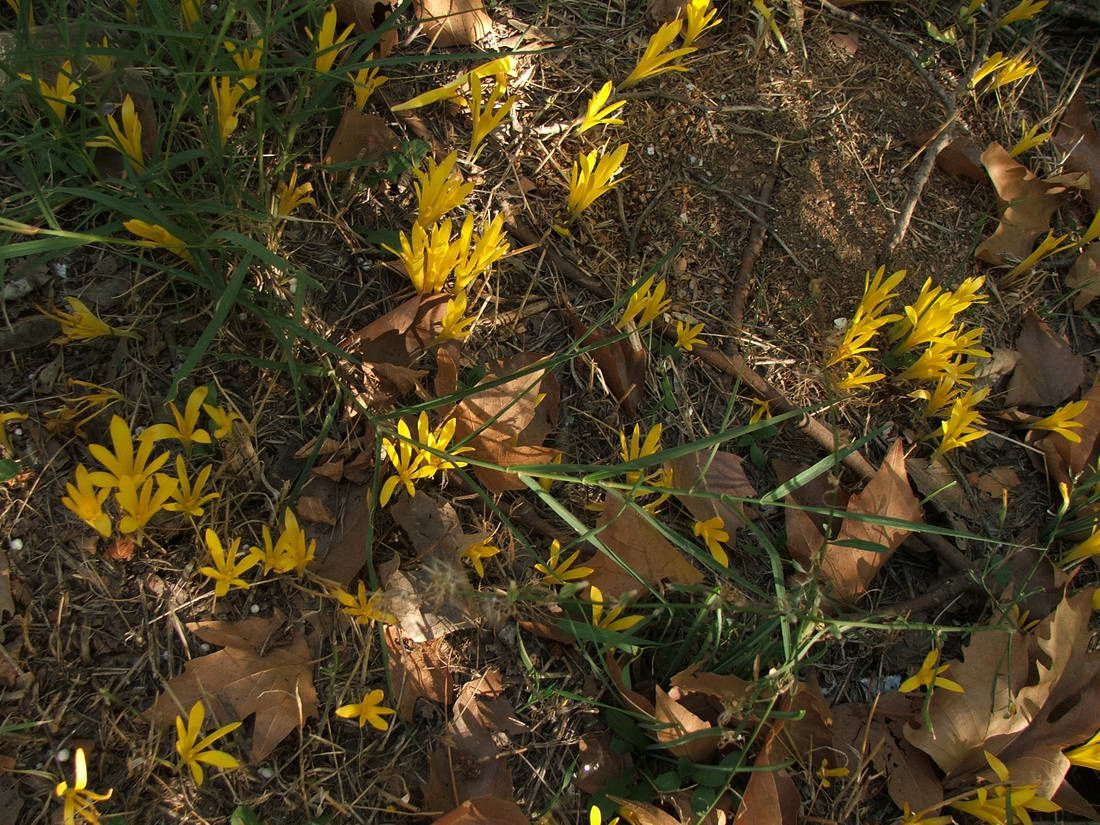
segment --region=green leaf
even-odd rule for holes
[[[5,482],[15,477],[20,473],[22,468],[17,462],[6,459],[0,459],[0,482]]]
[[[255,812],[251,809],[243,805],[237,807],[232,813],[230,817],[230,825],[262,825]]]

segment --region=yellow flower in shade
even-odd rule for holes
[[[201,22],[201,10],[199,0],[180,0],[180,14],[183,27],[188,30],[192,29]]]
[[[87,768],[84,748],[77,748],[75,755],[74,774],[74,781],[71,787],[67,781],[58,782],[54,791],[55,796],[63,800],[63,810],[62,815],[64,825],[74,825],[78,818],[92,825],[99,825],[101,816],[96,809],[96,803],[111,799],[113,789],[101,794],[87,789]]]
[[[189,396],[182,415],[174,402],[168,402],[167,406],[175,421],[174,425],[161,423],[150,426],[141,433],[140,440],[153,442],[171,438],[179,441],[189,453],[194,443],[203,444],[211,444],[211,435],[205,430],[198,426],[202,407],[208,392],[207,386],[199,386],[194,389]]]
[[[102,445],[92,444],[87,448],[92,455],[107,471],[91,473],[91,482],[98,487],[111,488],[117,487],[122,479],[130,479],[135,486],[143,483],[155,473],[168,459],[168,452],[163,453],[150,461],[150,457],[154,447],[154,442],[140,439],[136,453],[130,428],[124,419],[116,415],[112,417],[109,429],[114,449],[113,453]]]
[[[165,504],[164,509],[171,512],[180,512],[197,518],[202,516],[205,511],[202,505],[220,496],[219,492],[203,493],[212,471],[212,465],[206,465],[200,469],[193,483],[190,479],[182,456],[177,455],[175,459],[176,478],[175,482],[176,486],[172,493],[172,501]],[[171,479],[160,474],[157,479],[164,483],[171,483]]]
[[[885,378],[885,374],[872,372],[872,367],[868,359],[860,355],[853,358],[855,365],[850,367],[844,377],[835,383],[836,390],[843,392],[849,392],[864,388]]]
[[[119,532],[123,534],[138,533],[137,543],[140,545],[143,541],[145,528],[150,520],[163,509],[165,504],[175,491],[177,480],[161,475],[156,478],[149,478],[139,487],[130,476],[120,478],[115,496],[116,502],[123,515],[118,524]]]
[[[331,70],[338,56],[348,45],[342,45],[354,29],[353,25],[347,26],[340,35],[336,35],[337,17],[336,5],[331,5],[325,13],[322,20],[322,24],[316,36],[307,27],[306,32],[313,42],[314,52],[314,66],[316,71],[320,73],[326,73]]]
[[[382,448],[397,473],[385,479],[380,492],[379,505],[385,507],[398,484],[403,484],[410,497],[415,496],[414,481],[421,477],[421,465],[424,460],[424,453],[416,449],[410,441],[411,434],[406,421],[400,420],[395,428],[399,439],[396,444],[388,438],[382,438]]]
[[[953,825],[954,821],[953,817],[949,815],[937,816],[922,816],[927,811],[921,811],[913,812],[907,802],[903,802],[903,818],[898,825]],[[933,812],[939,809],[938,807],[929,810],[928,812]]]
[[[473,190],[474,183],[463,184],[462,175],[454,171],[458,153],[452,152],[438,165],[429,155],[425,170],[414,168],[413,174],[417,182],[413,184],[418,203],[417,223],[424,227],[431,227],[448,212],[462,204]]]
[[[23,0],[7,0],[7,3],[18,18],[24,6]],[[26,5],[27,15],[27,21],[30,26],[34,25],[33,7],[29,3]]]
[[[28,419],[27,413],[10,412],[0,412],[0,445],[6,450],[9,455],[14,454],[14,447],[7,432],[6,426],[9,422],[24,421]]]
[[[666,51],[680,33],[683,24],[681,20],[675,20],[664,24],[652,35],[642,56],[634,68],[621,84],[621,88],[627,89],[646,79],[671,71],[687,71],[687,68],[675,62],[696,51],[696,47],[686,46]]]
[[[37,82],[39,91],[45,103],[60,122],[64,122],[68,105],[76,103],[75,91],[81,87],[73,78],[73,70],[71,61],[65,60],[52,85],[40,78]],[[20,77],[25,80],[32,80],[31,75],[20,73]]]
[[[103,504],[110,492],[107,488],[101,489],[97,492],[91,478],[91,474],[83,464],[78,464],[75,473],[75,486],[71,483],[66,483],[67,496],[61,499],[62,504],[86,524],[93,528],[103,537],[109,536],[111,531],[111,519],[103,510]]]
[[[151,248],[162,248],[174,254],[193,266],[195,261],[188,249],[186,243],[163,227],[140,220],[135,219],[126,221],[122,224],[131,233],[147,240],[139,245]]]
[[[1100,528],[1095,528],[1089,537],[1077,545],[1062,558],[1061,563],[1064,566],[1100,554]]]
[[[655,454],[662,449],[661,440],[663,426],[659,423],[653,426],[645,436],[643,441],[639,424],[635,425],[629,440],[624,431],[620,431],[620,456],[624,462],[632,462]],[[642,477],[642,471],[635,470],[626,473],[626,481],[630,484],[636,484]]]
[[[595,571],[587,566],[573,567],[579,556],[580,551],[577,550],[563,560],[561,556],[560,542],[556,539],[551,542],[549,559],[545,564],[539,563],[534,565],[534,569],[543,574],[541,581],[548,585],[560,585],[570,581],[583,579]]]
[[[954,401],[947,419],[941,423],[941,442],[934,455],[939,456],[964,446],[986,435],[986,431],[977,427],[984,422],[983,416],[973,408],[988,396],[988,388],[976,391],[971,389]]]
[[[711,8],[710,0],[689,0],[683,8],[686,22],[683,33],[683,46],[688,47],[692,46],[699,37],[706,31],[720,24],[723,19],[716,19],[717,10]]]
[[[125,0],[125,9],[127,20],[132,23],[137,21],[137,13],[140,6],[140,0]]]
[[[938,687],[954,692],[960,693],[965,692],[963,687],[955,682],[940,675],[949,669],[950,665],[937,666],[941,652],[939,648],[933,648],[926,656],[919,670],[913,675],[902,682],[898,689],[902,694],[924,687],[931,689]]]
[[[621,329],[625,328],[633,323],[638,330],[643,329],[669,308],[671,300],[665,298],[666,283],[663,279],[655,282],[655,276],[650,276],[640,287],[634,290],[629,299],[621,317],[616,326]]]
[[[284,513],[284,529],[276,543],[275,548],[276,563],[275,570],[281,573],[286,573],[293,570],[299,574],[304,573],[308,565],[315,558],[316,540],[308,540],[305,531],[301,528],[293,511],[290,507],[286,507]]]
[[[1038,796],[1036,784],[1010,785],[1009,771],[1002,761],[985,750],[985,757],[1001,784],[991,789],[982,787],[977,790],[975,799],[950,802],[950,806],[992,825],[1007,825],[1011,822],[1032,825],[1029,811],[1050,812],[1061,810],[1060,806],[1048,799]]]
[[[975,87],[986,77],[990,77],[990,81],[984,91],[989,91],[1021,80],[1036,72],[1037,67],[1024,58],[1007,58],[1000,51],[989,57],[972,78],[970,82],[971,89]]]
[[[625,121],[612,115],[626,105],[626,100],[621,100],[608,104],[607,102],[613,92],[613,85],[611,81],[607,81],[588,101],[584,115],[580,117],[576,128],[578,135],[598,126],[622,125]]]
[[[467,466],[466,463],[452,457],[473,450],[470,446],[459,447],[453,450],[448,449],[455,432],[457,424],[456,419],[452,417],[443,422],[433,430],[429,428],[429,420],[426,412],[421,412],[418,418],[417,429],[418,441],[426,447],[444,453],[449,453],[451,457],[445,458],[420,448],[422,468],[418,477],[431,479],[438,471]]]
[[[485,574],[485,569],[483,563],[483,559],[489,558],[500,553],[501,549],[489,543],[491,537],[486,537],[469,545],[463,550],[461,555],[465,560],[469,561],[476,571],[478,576],[483,578]]]
[[[142,146],[142,126],[132,98],[128,93],[124,99],[119,111],[112,117],[108,117],[107,122],[112,134],[98,137],[87,143],[88,147],[102,147],[116,150],[128,158],[137,172],[141,173],[145,171],[144,156]]]
[[[1003,281],[1008,281],[1030,270],[1041,260],[1063,250],[1073,248],[1078,244],[1072,242],[1064,243],[1069,234],[1057,235],[1051,230],[1037,248],[1017,264],[1003,276]]]
[[[387,77],[380,74],[379,68],[363,67],[354,75],[349,74],[348,78],[354,87],[354,108],[362,113],[367,102],[376,90],[388,81]]]
[[[106,74],[114,70],[115,64],[115,58],[111,53],[96,54],[86,53],[87,59],[95,68],[100,74]],[[92,47],[101,48],[106,51],[110,49],[110,44],[107,36],[103,36],[101,43]]]
[[[1095,240],[1100,239],[1100,209],[1099,207],[1089,226],[1080,240],[1079,244],[1082,248]]]
[[[976,303],[984,303],[987,297],[977,293],[984,284],[984,277],[966,278],[957,290],[945,290],[938,286],[933,286],[931,277],[926,280],[916,301],[903,309],[905,317],[897,321],[890,330],[887,337],[894,344],[892,351],[898,355],[906,353],[924,345],[939,341],[945,337],[953,337],[951,332],[955,317]]]
[[[882,326],[901,320],[903,316],[895,314],[883,314],[896,294],[893,290],[899,285],[906,275],[906,270],[899,270],[886,278],[885,267],[880,267],[873,277],[869,271],[865,277],[865,291],[841,341],[826,366],[832,366],[863,353],[876,351],[875,347],[868,346],[870,341]]]
[[[1100,731],[1090,739],[1085,744],[1063,753],[1071,764],[1096,770],[1100,770]]]
[[[395,713],[394,709],[386,708],[380,704],[384,698],[384,691],[376,689],[365,694],[361,702],[342,706],[335,710],[335,714],[341,718],[358,718],[358,724],[361,728],[369,722],[371,726],[379,730],[388,730],[389,724],[382,716]]]
[[[462,101],[470,111],[472,126],[472,132],[468,151],[470,156],[473,156],[477,148],[491,132],[501,123],[511,110],[516,100],[514,96],[501,101],[507,89],[499,84],[494,84],[486,100],[482,99],[481,78],[471,74],[469,81],[470,94],[468,98],[462,97]]]
[[[247,90],[253,90],[258,82],[258,76],[264,52],[264,40],[260,39],[254,47],[243,47],[229,41],[224,41],[224,47],[231,56],[238,69],[246,73],[236,81]]]
[[[386,624],[393,624],[397,622],[397,617],[383,609],[384,596],[380,593],[368,593],[365,583],[360,579],[358,586],[357,594],[354,596],[340,587],[332,591],[332,595],[342,606],[341,611],[347,615],[360,625],[367,625],[374,621]]]
[[[703,323],[693,325],[680,321],[676,321],[676,339],[675,346],[687,352],[691,352],[695,345],[703,343],[701,334],[704,328]]]
[[[313,188],[310,182],[297,184],[298,170],[293,169],[289,182],[279,181],[276,203],[276,214],[281,217],[289,216],[297,207],[308,204],[316,207],[316,201],[312,196]]]
[[[211,92],[214,100],[219,139],[224,143],[239,125],[239,109],[257,99],[253,97],[246,100],[241,100],[248,91],[243,85],[226,76],[210,79]]]
[[[920,389],[909,393],[909,397],[925,400],[925,405],[922,415],[927,418],[935,417],[944,418],[949,416],[952,405],[963,389],[950,374],[945,374],[940,376],[933,390]]]
[[[1081,443],[1081,436],[1071,430],[1083,427],[1083,424],[1075,419],[1082,414],[1088,405],[1088,401],[1080,400],[1081,401],[1070,402],[1057,409],[1050,415],[1025,426],[1030,429],[1040,429],[1053,431],[1073,443]]]
[[[616,177],[621,170],[629,147],[627,143],[622,143],[610,154],[601,154],[596,148],[586,154],[581,154],[574,163],[570,174],[567,206],[571,219],[575,220],[600,197],[610,191],[624,179]]]
[[[1008,153],[1014,157],[1019,155],[1048,141],[1054,135],[1050,131],[1039,133],[1041,126],[1037,123],[1029,128],[1025,122],[1022,126],[1022,132],[1021,137],[1013,146]]]
[[[462,253],[454,269],[455,285],[456,290],[465,290],[470,283],[508,253],[510,248],[504,229],[504,215],[498,214],[484,227],[480,236],[475,241],[473,237],[473,216],[468,214],[464,221],[459,238],[459,247]]]
[[[251,585],[240,577],[260,561],[251,553],[238,561],[241,540],[237,538],[232,540],[228,550],[223,545],[221,540],[213,530],[207,528],[204,533],[204,538],[213,566],[202,566],[198,572],[215,581],[215,597],[220,598],[226,596],[232,588],[249,589]]]
[[[472,326],[476,320],[474,316],[466,316],[467,300],[465,292],[457,291],[453,297],[447,302],[436,341],[457,340],[463,340],[470,334]]]
[[[61,408],[47,413],[46,429],[54,435],[71,430],[82,435],[82,426],[116,403],[124,401],[122,395],[115,390],[75,379],[70,379],[70,384],[87,388],[95,391],[79,396],[62,397],[64,403]]]
[[[694,535],[702,537],[709,551],[716,562],[724,567],[729,567],[729,557],[722,545],[730,540],[730,535],[725,529],[724,521],[721,516],[717,515],[705,521],[695,521],[693,528]]]
[[[461,87],[468,85],[471,76],[482,78],[493,76],[497,85],[503,89],[507,88],[508,76],[515,72],[514,59],[510,56],[490,60],[468,72],[460,74],[456,79],[445,85],[421,94],[407,101],[390,107],[393,112],[404,111],[422,107],[429,104],[446,100],[458,100],[461,96]]]
[[[818,778],[822,788],[829,788],[832,784],[830,779],[848,776],[851,770],[847,767],[829,768],[829,759],[823,758],[815,774]]]
[[[771,400],[761,399],[753,397],[750,400],[754,407],[754,411],[749,420],[749,424],[753,424],[762,420],[766,417],[771,417],[772,413],[771,408]]]
[[[243,422],[244,418],[239,413],[232,411],[227,412],[223,407],[213,405],[203,404],[203,408],[211,420],[215,428],[212,434],[214,438],[220,440],[226,438],[231,434],[234,422],[239,421]]]
[[[604,601],[602,592],[596,585],[590,585],[588,597],[591,603],[592,625],[613,632],[627,632],[645,618],[641,615],[627,616],[621,615],[625,609],[623,605],[616,605],[604,613]]]
[[[960,326],[931,342],[918,359],[898,376],[898,380],[937,380],[944,374],[950,375],[955,381],[970,381],[970,374],[976,365],[973,361],[965,361],[964,357],[968,355],[981,358],[989,357],[991,353],[978,347],[984,330],[980,328],[966,329]]]
[[[54,339],[51,343],[65,343],[75,341],[86,341],[105,336],[118,336],[127,334],[116,330],[97,317],[93,311],[77,298],[65,297],[71,311],[68,312],[55,308],[53,312],[42,310],[44,315],[58,322],[61,326],[62,335]]]
[[[1048,5],[1048,0],[1021,0],[1018,4],[1001,17],[995,24],[995,28],[999,28],[1015,22],[1027,20],[1032,18],[1038,14],[1042,9]]]
[[[201,786],[205,778],[201,763],[228,770],[238,768],[240,764],[237,759],[225,752],[211,748],[214,742],[239,728],[242,722],[234,722],[221,727],[209,735],[199,740],[205,715],[205,709],[201,699],[191,708],[186,726],[182,716],[177,716],[176,721],[177,741],[175,747],[180,759],[179,768],[188,767],[196,784]]]

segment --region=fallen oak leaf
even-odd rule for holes
[[[425,33],[432,38],[434,44],[442,47],[476,44],[492,30],[492,20],[485,11],[482,0],[414,0],[415,16],[423,23]]]
[[[353,24],[358,35],[369,35],[382,27],[393,10],[391,2],[378,2],[378,0],[335,0],[335,4],[338,20],[345,24]],[[398,41],[398,34],[396,26],[392,26],[380,36],[377,48],[379,57],[386,58],[396,46]]]
[[[630,825],[681,825],[683,824],[661,809],[649,804],[633,800],[625,799],[609,795],[608,798],[619,806],[618,812]]]
[[[418,644],[406,640],[398,627],[388,626],[383,630],[388,653],[387,662],[395,707],[399,718],[407,722],[413,721],[415,702],[419,697],[444,705],[450,702],[453,686],[451,674],[448,662],[453,652],[445,638],[439,638]]]
[[[1095,241],[1082,250],[1066,276],[1066,286],[1076,292],[1073,301],[1074,308],[1079,311],[1083,309],[1100,294],[1100,241]]]
[[[1005,403],[1010,406],[1057,406],[1078,390],[1084,378],[1085,359],[1074,353],[1065,339],[1058,335],[1033,311],[1029,311],[1025,317],[1017,341],[1017,348],[1020,358],[1009,382]]]
[[[361,356],[369,364],[384,363],[407,367],[411,365],[414,358],[429,347],[435,339],[435,328],[442,320],[449,297],[441,294],[417,295],[343,339],[339,344],[342,349]]]
[[[298,517],[307,522],[318,523],[332,526],[336,526],[336,519],[326,503],[319,496],[301,496],[297,502],[296,511]]]
[[[1069,169],[1087,174],[1089,181],[1087,199],[1094,208],[1100,208],[1100,135],[1093,123],[1083,92],[1079,90],[1069,104],[1054,135],[1054,142],[1060,151],[1067,153],[1066,165]]]
[[[707,763],[716,753],[721,734],[707,722],[686,708],[658,686],[655,692],[655,717],[662,726],[655,731],[658,741],[666,744],[665,749],[674,756],[687,758],[696,763]]]
[[[741,459],[733,453],[703,449],[677,457],[667,464],[672,472],[672,486],[678,489],[703,492],[715,496],[726,495],[744,498],[754,498],[758,494],[746,475]],[[741,505],[732,505],[714,498],[677,494],[677,498],[689,511],[695,521],[706,521],[716,516],[722,518],[724,528],[728,531],[744,526],[746,519],[755,518],[755,512]]]
[[[642,346],[640,337],[636,334],[616,340],[613,332],[602,329],[590,332],[570,308],[566,307],[566,317],[575,335],[580,336],[587,335],[586,341],[598,346],[588,352],[598,367],[605,383],[616,400],[631,417],[635,416],[643,398],[647,379],[648,351]]]
[[[796,785],[785,769],[768,769],[778,763],[775,741],[783,722],[779,722],[769,731],[764,745],[754,761],[755,770],[751,773],[732,825],[796,825],[801,801]]]
[[[388,153],[395,150],[400,146],[398,137],[383,119],[373,114],[361,112],[355,109],[347,109],[329,143],[322,162],[327,165],[379,161]]]

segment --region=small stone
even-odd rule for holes
[[[260,768],[259,771],[260,776],[266,780],[271,780],[274,776],[274,771],[270,768],[265,766]]]
[[[655,153],[655,148],[651,145],[646,147],[646,154],[649,156],[653,156]]]
[[[207,643],[201,643],[199,646],[201,651],[204,653],[208,653],[211,649],[211,646]]]
[[[67,748],[62,748],[57,752],[56,757],[56,761],[63,763],[69,761],[71,754],[70,750]]]
[[[12,538],[9,542],[9,550],[17,552],[23,549],[24,543],[21,538]]]
[[[253,614],[258,614],[260,611],[260,606],[257,604],[252,604],[250,607],[250,612]]]

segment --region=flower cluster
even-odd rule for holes
[[[388,438],[382,438],[382,449],[396,472],[383,482],[379,500],[381,506],[386,506],[397,487],[401,484],[410,496],[415,496],[414,481],[435,476],[439,471],[466,466],[457,456],[473,449],[465,446],[448,450],[456,429],[456,420],[452,417],[431,430],[427,412],[420,412],[417,424],[417,440],[413,439],[407,423],[401,419],[396,426],[396,442]]]

